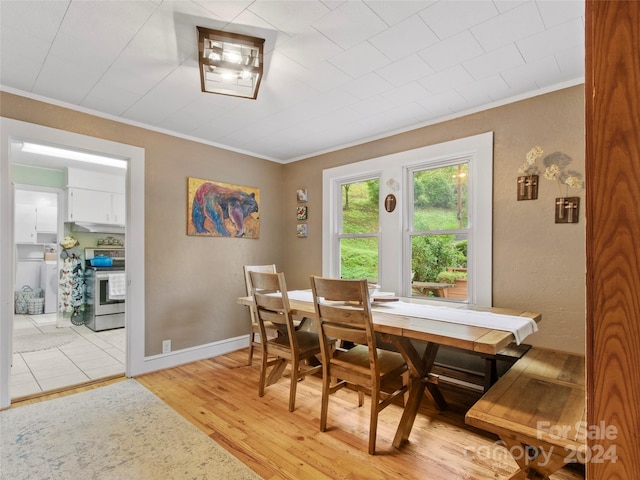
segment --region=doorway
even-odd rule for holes
[[[66,190],[62,184],[57,188],[41,186],[42,182],[54,185],[64,179],[66,171],[74,165],[64,159],[53,159],[40,155],[31,157],[14,148],[12,158],[12,174],[15,186],[14,197],[15,276],[14,285],[15,307],[13,319],[13,334],[10,394],[13,401],[101,379],[124,374],[126,365],[126,339],[124,327],[96,331],[88,326],[90,320],[86,307],[88,300],[86,295],[87,287],[82,270],[77,271],[77,295],[69,296],[68,281],[73,279],[74,274],[69,268],[72,264],[65,251],[73,251],[79,255],[76,262],[82,268],[84,249],[105,241],[105,234],[71,232],[73,224],[66,222],[65,196]],[[70,236],[79,237],[82,241],[72,250],[62,249],[63,239]],[[125,235],[107,235],[109,242],[123,243]],[[119,174],[123,193],[125,184],[124,170]],[[81,171],[92,176],[91,165]],[[72,316],[76,308],[70,302],[78,302],[77,314]]]
[[[125,355],[125,374],[131,377],[144,369],[144,150],[140,148],[87,136],[4,118],[1,118],[0,193],[0,207],[3,220],[0,225],[0,306],[1,310],[0,331],[0,409],[9,406],[12,395],[9,382],[13,357],[12,352],[14,302],[14,293],[16,289],[14,266],[15,257],[14,240],[14,204],[12,180],[12,144],[29,140],[34,142],[54,145],[87,152],[100,153],[124,159],[128,162],[126,174],[126,222],[127,234],[125,242],[127,261],[126,286],[127,306],[126,310]]]

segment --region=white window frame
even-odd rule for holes
[[[467,245],[473,245],[473,231],[470,210],[467,214],[467,227],[448,230],[433,230],[416,235],[418,231],[414,229],[414,215],[415,209],[411,208],[415,200],[414,185],[414,174],[422,171],[454,166],[464,164],[468,165],[469,179],[471,179],[471,157],[458,155],[441,158],[430,159],[424,162],[405,166],[406,202],[407,207],[404,212],[405,223],[406,227],[403,231],[404,236],[403,241],[405,256],[403,263],[408,273],[412,268],[412,258],[411,241],[413,236],[455,235],[463,231],[467,239]],[[474,274],[472,260],[473,248],[467,250],[467,270],[469,278],[473,279]],[[411,277],[403,275],[403,291],[407,292],[406,296],[410,296],[411,286]],[[473,299],[474,281],[469,281],[468,286],[468,299]],[[473,198],[473,182],[467,181],[468,198]]]
[[[492,306],[492,247],[493,131],[472,136],[324,170],[323,175],[323,276],[338,278],[340,263],[338,232],[340,225],[340,216],[335,214],[342,207],[341,185],[359,179],[380,178],[380,196],[379,282],[383,290],[390,291],[406,297],[410,297],[410,275],[402,274],[411,270],[410,251],[408,247],[409,216],[406,205],[414,200],[407,197],[412,188],[408,182],[409,172],[420,166],[450,162],[455,159],[469,158],[469,219],[468,268],[470,273],[469,284],[469,303],[482,306]],[[396,195],[396,209],[390,214],[383,209],[384,198],[389,194]]]

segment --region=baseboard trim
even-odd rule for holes
[[[132,377],[193,362],[222,355],[244,348],[248,347],[249,339],[249,335],[244,335],[237,337],[231,338],[207,344],[174,351],[167,353],[144,357],[144,361],[140,370],[131,372],[130,376]]]

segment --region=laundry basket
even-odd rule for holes
[[[30,315],[44,314],[44,298],[31,298],[27,300],[27,313]]]
[[[15,314],[28,314],[28,299],[40,298],[42,293],[41,289],[33,289],[29,286],[25,284],[20,290],[16,291],[14,296],[15,304]]]
[[[18,314],[27,314],[28,308],[27,302],[25,298],[21,296],[15,298],[15,313]]]

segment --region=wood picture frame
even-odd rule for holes
[[[304,203],[308,201],[308,192],[307,188],[301,188],[296,190],[296,194],[297,200],[300,203]]]
[[[260,220],[259,216],[260,204],[260,190],[255,188],[189,177],[187,184],[187,236],[229,237],[258,239],[260,231]]]

